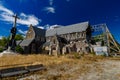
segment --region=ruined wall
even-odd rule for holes
[[[31,25],[26,35],[26,38],[24,39],[29,39],[34,38],[35,34]]]

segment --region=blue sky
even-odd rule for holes
[[[8,36],[11,28],[13,24],[14,19],[12,17],[16,12],[20,18],[17,22],[17,25],[18,33],[23,34],[25,34],[30,24],[32,24],[39,27],[43,27],[45,28],[52,25],[68,25],[82,22],[87,21],[89,21],[91,25],[99,24],[102,23],[106,23],[110,31],[120,43],[120,5],[119,6],[120,1],[118,0],[0,0],[0,37],[4,36]]]

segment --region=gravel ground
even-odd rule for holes
[[[107,61],[97,63],[93,63],[95,64],[90,66],[92,67],[87,74],[80,76],[79,77],[77,80],[120,80],[120,61],[110,60],[105,60]]]
[[[43,74],[36,74],[26,77],[25,77],[17,80],[120,80],[120,60],[105,60],[103,61],[96,61],[92,63],[81,64],[76,62],[76,63],[73,64],[72,62],[70,63],[62,63],[62,66],[61,64],[55,65],[48,67],[47,71],[42,73]]]

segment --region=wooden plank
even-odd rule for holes
[[[47,68],[43,67],[41,67],[37,68],[29,69],[30,73],[31,72],[42,70],[45,70]]]
[[[41,64],[37,64],[39,65],[32,65],[26,66],[27,69],[38,68],[39,67],[43,67],[43,65]]]
[[[44,70],[46,68],[41,64],[37,65],[32,66],[34,65],[28,66],[26,67],[30,72],[42,70]]]
[[[34,65],[24,66],[11,68],[4,69],[0,70],[0,77],[3,78],[7,77],[18,76],[23,74],[27,74],[27,73],[41,70],[45,70],[46,68],[41,64],[37,64],[39,65]]]
[[[23,66],[19,67],[16,67],[4,69],[0,70],[0,73],[3,73],[14,72],[21,70],[25,70],[25,67]]]
[[[23,70],[21,71],[12,72],[6,73],[2,73],[1,76],[2,78],[5,77],[18,76],[16,75],[25,74],[29,72],[27,70]]]
[[[24,74],[28,72],[25,68],[24,66],[20,67],[17,67],[4,69],[0,70],[1,75],[0,73],[1,77],[6,77],[15,76],[20,74]]]
[[[109,48],[117,52],[119,51],[114,48],[111,47]]]
[[[119,51],[117,52],[120,52],[120,49],[117,44],[110,32],[108,28],[106,27],[108,34],[111,38],[114,44]]]

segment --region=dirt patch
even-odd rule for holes
[[[8,62],[9,66],[11,64],[13,65],[17,63],[22,64],[29,63],[36,64],[40,63],[46,66],[47,70],[42,72],[36,72],[28,76],[21,78],[17,79],[20,80],[120,80],[120,59],[118,58],[109,58],[101,56],[89,55],[85,55],[79,58],[75,58],[74,55],[69,55],[57,57],[52,56],[40,55],[30,55],[26,56],[21,56],[13,57],[11,60],[10,58],[7,60],[8,57],[1,58],[0,60],[5,62],[1,64],[3,66],[7,64]]]
[[[97,64],[95,63],[91,65],[92,67],[88,73],[84,75],[80,76],[79,77],[77,80],[120,80],[120,78],[118,74],[120,74],[120,61],[110,60],[106,60],[102,62],[97,62]]]

